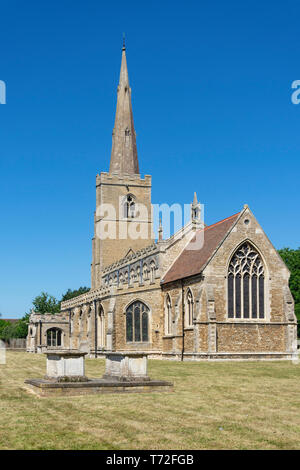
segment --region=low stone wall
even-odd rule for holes
[[[10,339],[5,341],[6,349],[20,350],[25,351],[26,349],[26,338],[12,338]]]

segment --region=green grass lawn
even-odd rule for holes
[[[18,352],[7,352],[7,364],[0,366],[0,449],[219,449],[296,449],[300,447],[300,366],[287,362],[195,362],[149,361],[149,375],[153,378],[174,381],[175,391],[170,393],[110,394],[60,398],[39,398],[23,389],[25,378],[42,377],[45,373],[45,356]],[[104,371],[104,360],[86,359],[86,372],[89,377],[101,377]]]

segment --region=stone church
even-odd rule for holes
[[[120,77],[117,93],[117,104],[109,172],[103,172],[96,176],[96,210],[94,216],[94,236],[92,242],[91,287],[89,292],[62,303],[59,315],[31,313],[27,341],[27,351],[42,352],[49,348],[78,349],[87,351],[91,357],[102,357],[105,351],[145,351],[153,358],[191,360],[214,359],[293,359],[297,351],[296,322],[293,299],[288,284],[290,273],[247,205],[239,212],[209,226],[204,225],[201,216],[201,208],[195,193],[189,222],[171,237],[164,240],[161,223],[157,242],[153,234],[153,216],[151,202],[151,175],[140,175],[125,49],[123,46]]]

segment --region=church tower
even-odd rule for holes
[[[149,245],[154,241],[151,202],[151,176],[147,175],[142,179],[140,175],[131,100],[131,91],[128,74],[125,45],[123,44],[120,77],[117,92],[117,104],[114,128],[112,135],[112,148],[109,173],[103,172],[96,176],[96,211],[94,217],[94,237],[92,243],[92,249],[93,253],[91,274],[92,280],[92,288],[100,287],[103,269],[107,266],[126,256],[130,251],[136,251]]]

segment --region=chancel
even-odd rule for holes
[[[195,191],[191,205],[190,219],[183,228],[165,240],[161,223],[158,240],[154,240],[151,204],[151,175],[140,175],[125,46],[123,46],[119,84],[117,90],[117,106],[112,138],[112,145],[109,172],[102,172],[96,176],[96,211],[94,217],[94,236],[92,242],[91,287],[89,292],[61,303],[61,313],[54,315],[31,314],[26,349],[31,352],[44,352],[50,347],[86,351],[90,357],[103,357],[109,352],[145,352],[151,358],[194,360],[211,359],[293,359],[297,353],[296,322],[293,299],[288,284],[290,273],[248,206],[241,204],[242,209],[209,226],[205,226],[201,217],[201,206]],[[115,229],[115,237],[101,237],[107,223],[101,214],[101,207],[113,207],[112,223]],[[140,232],[144,233],[143,237],[128,236]],[[199,238],[204,240],[199,246],[194,242]],[[188,171],[181,179],[189,178]],[[141,206],[146,211],[138,211]]]

